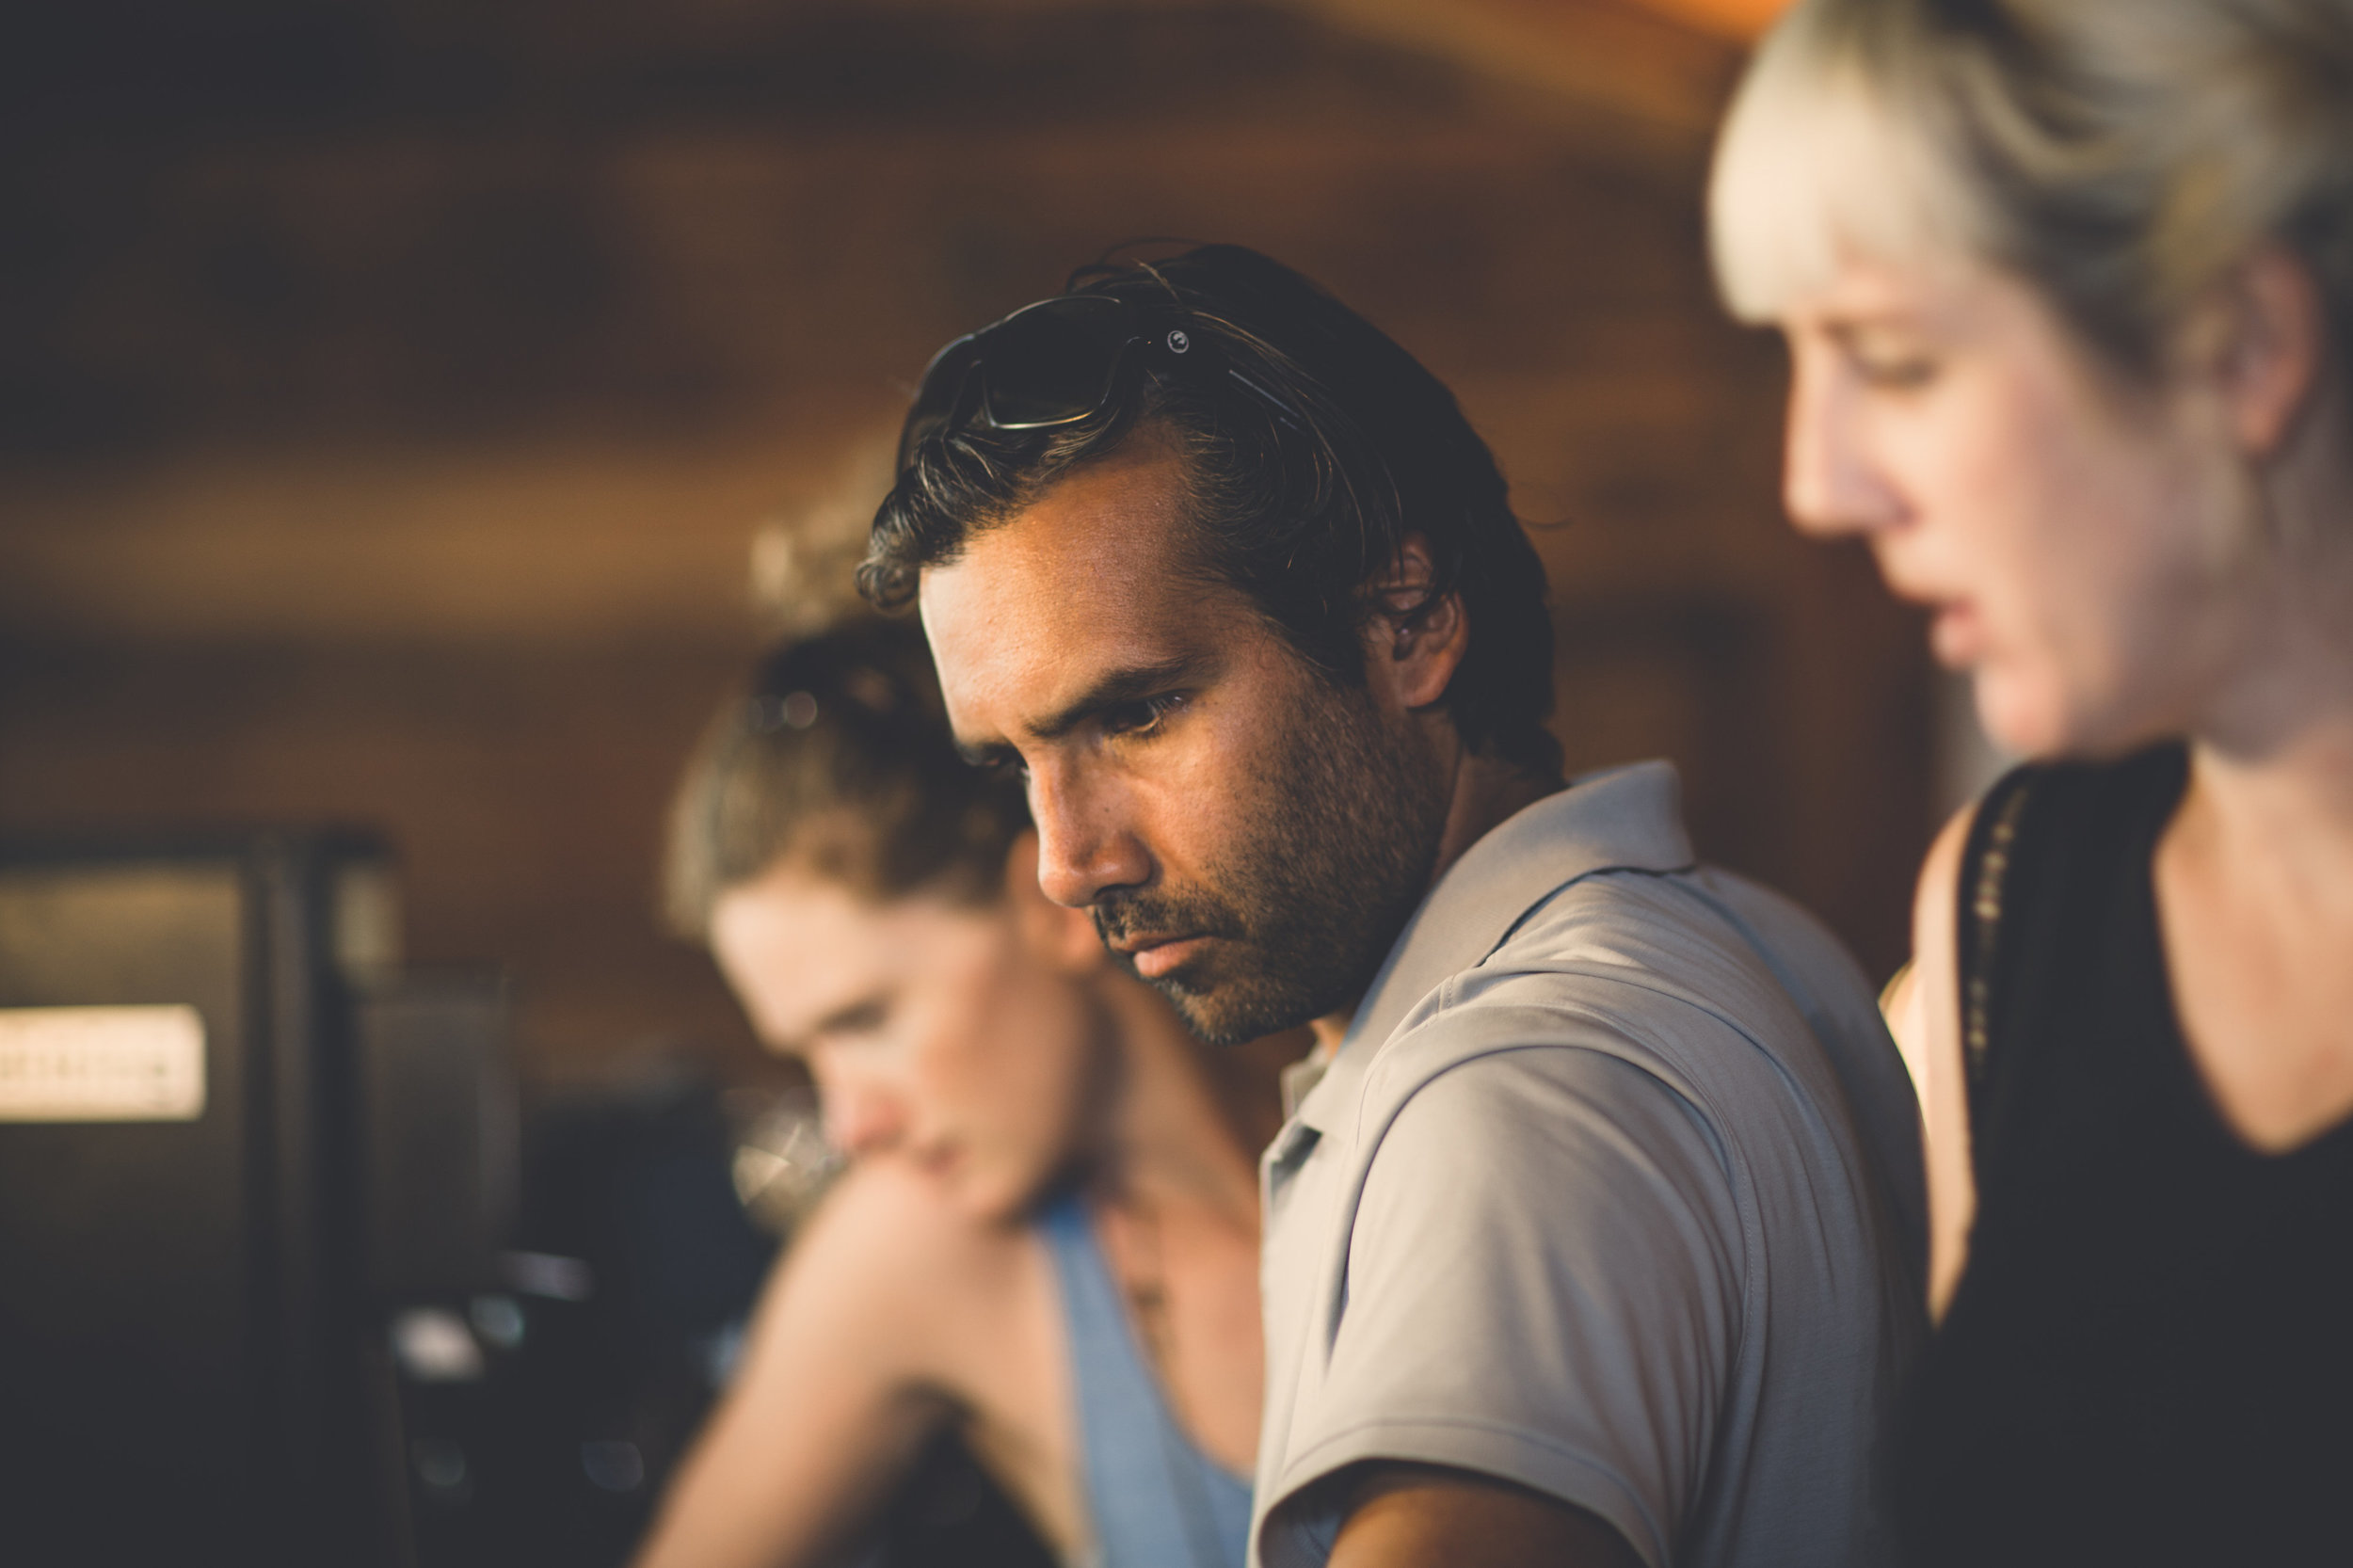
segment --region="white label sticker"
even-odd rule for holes
[[[204,1031],[200,1014],[188,1005],[0,1009],[0,1122],[184,1121],[200,1117],[205,1100]]]

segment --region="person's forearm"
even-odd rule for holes
[[[775,1509],[772,1498],[742,1473],[742,1453],[707,1438],[682,1466],[632,1568],[794,1568],[810,1559],[809,1530],[787,1510]]]
[[[910,1403],[889,1410],[886,1421],[824,1419],[825,1408],[785,1397],[746,1398],[760,1391],[738,1389],[682,1463],[632,1568],[799,1568],[834,1560],[872,1517],[939,1420],[931,1406]]]

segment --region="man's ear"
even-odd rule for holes
[[[1106,954],[1089,911],[1057,904],[1045,895],[1039,885],[1039,840],[1035,829],[1025,829],[1012,843],[1006,858],[1003,893],[1020,939],[1027,950],[1057,969],[1071,973],[1085,973],[1103,966]]]
[[[1426,537],[1413,533],[1402,540],[1396,560],[1370,584],[1373,611],[1366,625],[1367,677],[1377,692],[1385,692],[1405,710],[1426,709],[1440,701],[1469,648],[1470,626],[1459,592],[1429,593],[1435,573]]]
[[[2319,287],[2306,262],[2283,246],[2267,245],[2252,252],[2217,286],[2208,307],[2213,315],[2206,367],[2224,400],[2232,433],[2245,456],[2260,462],[2278,454],[2291,440],[2302,412],[2311,405],[2326,357],[2329,327]]]

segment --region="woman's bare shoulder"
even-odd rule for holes
[[[1924,861],[1915,899],[1913,966],[1902,997],[1891,1000],[1890,1022],[1907,1060],[1920,1080],[1924,1113],[1925,1151],[1930,1204],[1930,1307],[1940,1317],[1964,1265],[1975,1206],[1961,1032],[1958,940],[1960,890],[1966,847],[1977,810],[1974,804],[1960,810],[1939,834]]]
[[[797,1288],[900,1332],[926,1328],[952,1334],[963,1319],[991,1311],[994,1297],[1012,1286],[1033,1243],[1022,1220],[984,1220],[964,1213],[934,1179],[891,1160],[868,1160],[855,1165],[835,1182],[796,1234],[786,1267]]]
[[[1939,831],[1923,861],[1915,889],[1913,915],[1914,949],[1912,961],[1915,969],[1950,979],[1957,966],[1956,939],[1959,888],[1963,856],[1977,808],[1974,802],[1957,811]]]
[[[1934,894],[1954,895],[1957,891],[1963,854],[1979,808],[1974,801],[1961,807],[1940,829],[1923,863],[1918,894],[1925,904]],[[1935,902],[1949,914],[1952,904],[1949,896]]]
[[[933,1182],[885,1161],[868,1161],[846,1172],[808,1218],[772,1274],[746,1335],[743,1362],[665,1509],[651,1562],[813,1561],[869,1513],[931,1432],[974,1406],[972,1380],[965,1373],[975,1319],[989,1315],[996,1256],[1017,1244],[1016,1238],[963,1217]]]

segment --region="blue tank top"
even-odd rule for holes
[[[1053,1257],[1070,1338],[1085,1488],[1096,1544],[1092,1568],[1242,1568],[1252,1500],[1249,1482],[1204,1454],[1177,1425],[1136,1342],[1082,1198],[1075,1191],[1054,1199],[1036,1221]]]

